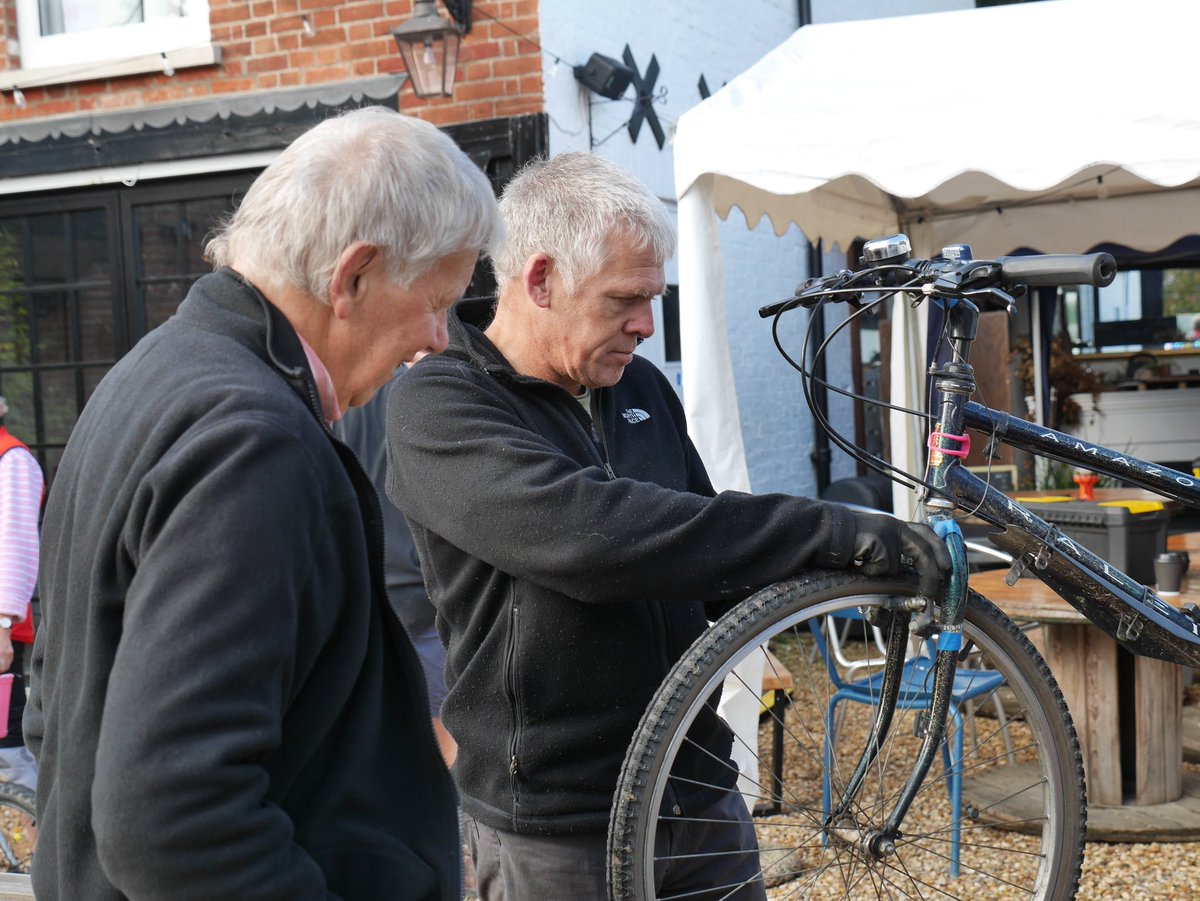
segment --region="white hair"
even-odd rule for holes
[[[322,122],[296,139],[254,182],[238,208],[206,243],[207,256],[216,268],[240,260],[251,261],[260,280],[290,285],[327,304],[329,288],[340,254],[358,241],[380,247],[390,277],[403,287],[408,287],[446,256],[467,249],[490,253],[501,239],[503,228],[489,180],[448,136],[429,123],[383,107],[365,107]]]
[[[520,276],[529,257],[540,252],[549,256],[560,271],[567,291],[574,291],[580,282],[601,271],[609,261],[611,238],[615,233],[630,238],[639,252],[649,248],[660,265],[675,251],[675,234],[670,215],[660,200],[637,178],[605,158],[586,152],[570,152],[529,163],[510,181],[501,198],[500,208],[505,224],[504,244],[493,255],[493,268],[499,285]]]

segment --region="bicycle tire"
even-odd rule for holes
[[[0,781],[0,872],[28,874],[37,839],[35,792],[24,786],[14,782]]]
[[[759,752],[758,798],[782,804],[778,815],[753,818],[762,854],[759,871],[771,897],[813,901],[826,898],[1015,898],[1060,901],[1075,898],[1081,871],[1086,831],[1086,797],[1080,746],[1063,697],[1044,661],[1024,634],[990,602],[971,591],[964,624],[964,666],[974,662],[1002,675],[1005,682],[984,703],[998,702],[1005,714],[980,724],[989,708],[976,703],[969,745],[964,728],[961,876],[950,877],[948,835],[953,822],[942,755],[937,756],[901,829],[895,855],[881,860],[822,832],[821,784],[828,770],[836,799],[864,744],[839,737],[834,745],[835,767],[825,768],[823,756],[833,687],[823,659],[794,662],[794,699],[781,713],[787,737],[783,784],[768,791],[774,780]],[[808,624],[815,616],[879,605],[883,599],[914,597],[914,581],[871,578],[853,572],[817,572],[768,587],[736,606],[701,636],[675,666],[645,712],[626,757],[615,796],[608,837],[608,888],[613,901],[664,901],[654,886],[654,837],[658,832],[660,806],[676,755],[698,710],[736,665],[769,639],[780,650],[790,643],[793,658],[812,638]],[[879,827],[893,806],[896,790],[911,771],[918,711],[897,710],[893,727],[852,809],[859,825]],[[845,718],[870,716],[869,707],[841,704]],[[769,738],[777,715],[769,711],[760,732],[759,747]],[[805,771],[789,771],[789,760],[808,761]],[[737,888],[704,896],[739,898]],[[996,741],[1013,740],[1011,753]]]

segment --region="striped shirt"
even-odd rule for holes
[[[16,620],[24,619],[36,583],[39,557],[38,520],[43,483],[41,470],[32,454],[17,446],[0,457],[0,614],[11,616]]]

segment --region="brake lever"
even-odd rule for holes
[[[759,308],[758,313],[761,318],[770,318],[785,310],[800,306],[811,307],[820,301],[818,296],[807,300],[798,296],[793,297],[772,303]]]
[[[1015,300],[1010,294],[996,287],[987,287],[970,290],[962,291],[960,296],[973,300],[985,300],[993,305],[1003,308],[1010,316],[1015,316],[1017,309]]]
[[[842,286],[853,273],[849,270],[843,269],[830,276],[819,278],[809,278],[797,287],[793,297],[760,307],[758,312],[761,318],[769,318],[785,310],[800,306],[811,308],[821,301],[825,291]]]

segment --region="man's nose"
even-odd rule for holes
[[[627,325],[627,331],[635,334],[639,338],[638,343],[652,336],[655,329],[654,325],[653,312],[651,305],[647,303],[644,309],[639,312]]]

